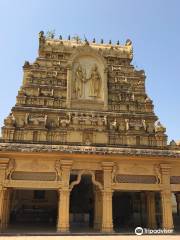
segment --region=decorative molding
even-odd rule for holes
[[[122,175],[118,174],[117,176],[116,174],[116,183],[137,183],[142,184],[140,183],[148,184],[152,184],[156,183],[156,177],[152,175]]]
[[[22,180],[39,181],[55,181],[56,177],[56,176],[55,172],[28,172],[18,171],[14,171],[12,174],[12,180]]]
[[[0,152],[10,152],[8,151],[15,152],[55,152],[74,153],[78,153],[85,154],[83,153],[92,154],[113,155],[120,154],[118,155],[143,156],[155,156],[176,157],[180,157],[180,151],[176,150],[170,150],[148,149],[143,149],[124,147],[118,147],[120,148],[112,147],[101,147],[89,146],[85,146],[75,145],[77,146],[69,145],[58,145],[38,144],[34,144],[14,143],[0,143]]]
[[[82,175],[91,175],[92,179],[92,183],[96,186],[99,187],[100,190],[104,189],[103,188],[102,184],[95,179],[95,172],[90,170],[83,170],[79,171],[78,175],[77,180],[76,180],[72,182],[71,181],[70,187],[70,191],[72,190],[74,186],[79,184],[81,180]]]

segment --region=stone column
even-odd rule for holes
[[[163,224],[162,222],[163,228],[168,229],[173,229],[174,227],[173,223],[172,208],[172,201],[170,183],[170,166],[167,164],[161,164],[161,175],[162,185],[161,196],[162,208],[162,212]]]
[[[69,232],[69,193],[70,195],[69,189],[60,189],[59,192],[59,199],[58,216],[57,231],[60,232]]]
[[[9,221],[10,213],[10,189],[5,189],[4,204],[4,208],[3,221],[4,219],[3,224],[3,229],[7,229]]]
[[[104,183],[102,194],[102,231],[105,232],[113,232],[113,224],[112,207],[112,168],[114,164],[115,163],[109,162],[103,162]]]
[[[96,189],[95,188],[94,195],[95,199],[94,214],[94,229],[96,230],[100,230],[101,228],[102,210],[102,196],[100,190]]]
[[[2,188],[0,191],[0,227],[1,231],[3,231],[7,228],[9,220],[10,208],[9,210],[10,204],[9,205],[10,201],[10,193],[8,189],[6,188]]]
[[[156,228],[156,216],[155,201],[155,193],[153,192],[148,192],[146,193],[147,201],[147,210],[148,226],[149,228],[154,229]]]
[[[58,190],[59,195],[58,210],[57,232],[68,232],[69,230],[69,199],[70,193],[69,186],[70,176],[70,172],[72,164],[72,161],[65,160],[61,160],[62,178],[62,185],[61,189]]]
[[[112,192],[111,190],[107,191],[107,190],[102,192],[102,204],[103,202],[102,207],[102,232],[113,232],[113,228],[112,211]]]
[[[3,229],[3,225],[4,219],[3,220],[4,215],[3,212],[4,214],[3,208],[4,210],[4,197],[5,193],[4,189],[0,186],[1,187],[0,190],[0,229],[2,233]]]

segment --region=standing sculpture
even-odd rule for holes
[[[91,75],[89,79],[90,83],[89,94],[90,97],[99,97],[100,93],[101,85],[101,77],[98,71],[97,65],[95,64],[92,69],[91,71]]]
[[[85,73],[84,75],[83,70],[81,65],[79,65],[76,70],[75,74],[74,87],[74,91],[77,98],[81,98],[83,95],[83,87],[86,80],[85,75],[84,77]]]
[[[73,92],[76,98],[84,98],[82,99],[89,97],[98,98],[100,97],[101,83],[101,77],[96,64],[93,66],[90,72],[90,76],[88,79],[86,76],[86,72],[83,68],[81,64],[79,64],[76,69],[75,71],[74,84],[73,88]],[[87,88],[88,90],[88,91],[86,90]]]

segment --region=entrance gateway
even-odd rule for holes
[[[43,32],[39,32],[39,55],[32,64],[26,61],[23,67],[24,72],[22,85],[18,92],[16,103],[8,117],[4,121],[0,146],[0,232],[26,232],[60,232],[64,233],[79,232],[93,232],[114,233],[133,232],[137,226],[155,229],[160,228],[179,230],[180,226],[179,212],[180,206],[180,145],[173,140],[168,145],[166,131],[154,113],[153,104],[145,91],[145,74],[143,70],[136,70],[131,63],[133,56],[132,44],[130,40],[126,41],[125,45],[99,43],[76,40],[65,40],[46,37]]]

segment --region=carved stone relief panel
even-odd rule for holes
[[[90,56],[83,56],[85,57],[81,57],[76,60],[73,66],[72,83],[73,84],[72,89],[72,98],[75,99],[88,99],[92,100],[97,99],[102,99],[102,94],[103,94],[102,90],[103,72],[103,66],[94,58]]]
[[[91,109],[101,109],[103,108],[107,109],[107,80],[106,63],[105,59],[96,52],[91,49],[85,47],[77,51],[72,57],[71,61],[69,62],[69,66],[67,74],[67,106],[72,107],[79,108],[79,104],[82,108]]]

